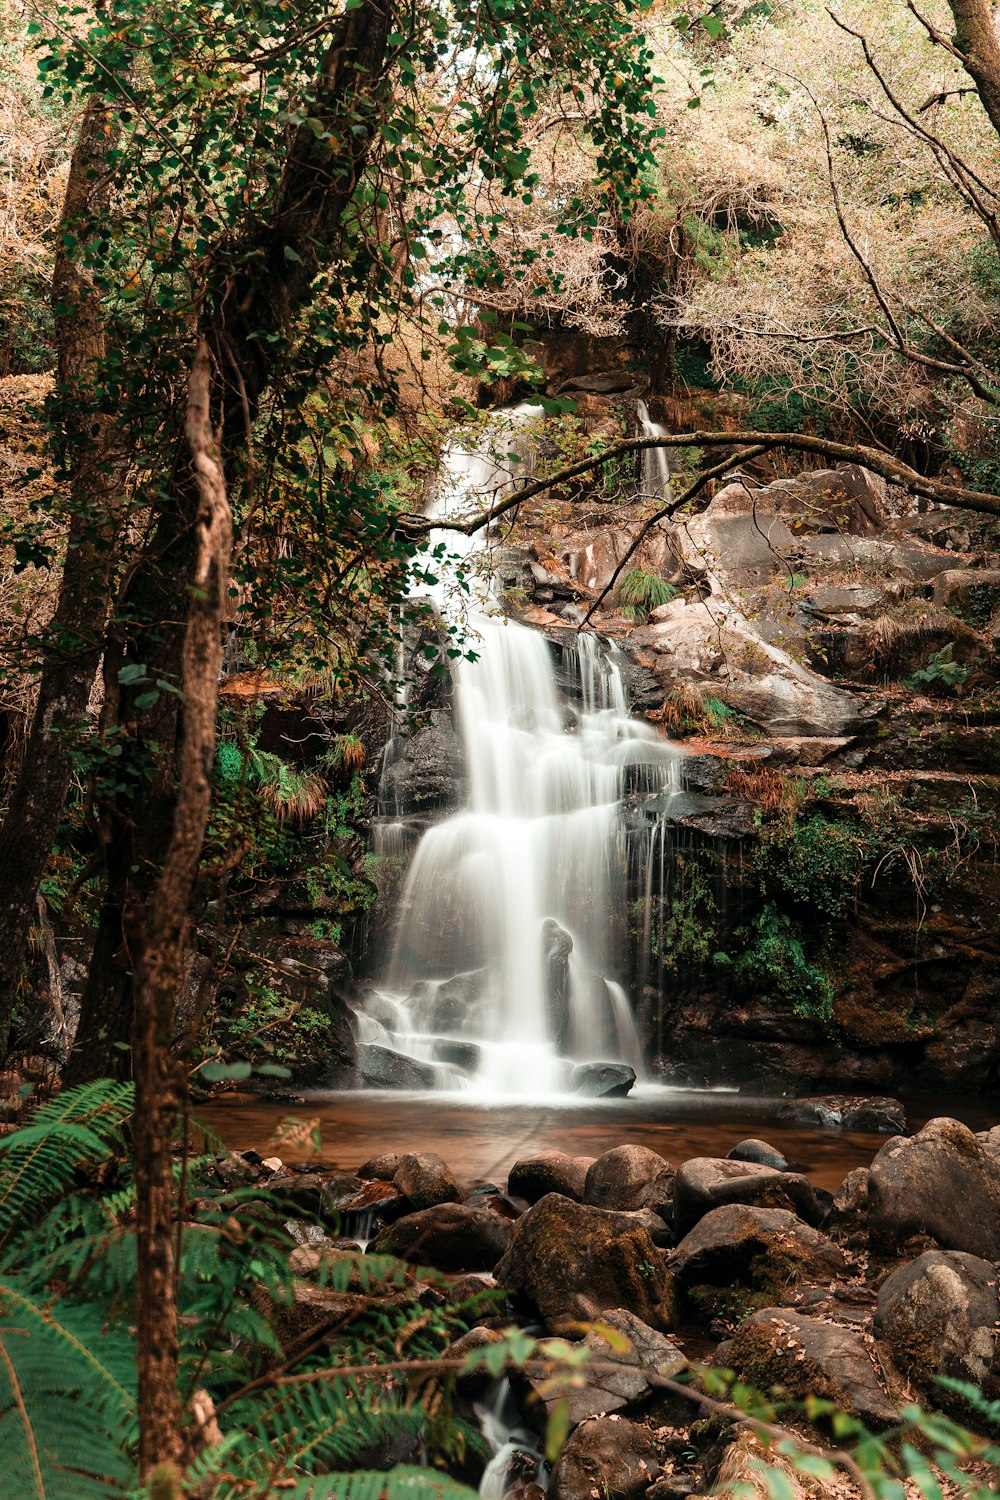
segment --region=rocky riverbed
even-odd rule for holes
[[[511,1327],[564,1339],[587,1357],[568,1384],[529,1365],[499,1382],[481,1363],[458,1374],[458,1405],[485,1433],[483,1451],[464,1456],[460,1476],[497,1500],[681,1499],[692,1494],[736,1494],[739,1483],[753,1484],[760,1444],[745,1426],[717,1413],[709,1419],[676,1383],[704,1389],[705,1367],[727,1369],[764,1392],[778,1386],[792,1400],[821,1396],[877,1432],[893,1429],[903,1408],[915,1401],[981,1427],[961,1397],[938,1385],[940,1375],[974,1383],[992,1399],[1000,1394],[1000,1126],[976,1133],[953,1118],[934,1118],[913,1136],[893,1135],[831,1194],[794,1169],[775,1145],[761,1139],[734,1140],[726,1155],[671,1162],[645,1145],[613,1145],[596,1158],[552,1150],[519,1159],[500,1182],[460,1181],[443,1158],[430,1152],[390,1152],[373,1157],[348,1175],[243,1152],[219,1159],[223,1179],[258,1184],[287,1199],[295,1305],[279,1314],[297,1336],[327,1344],[334,1360],[343,1326],[372,1306],[372,1294],[357,1281],[356,1254],[362,1248],[402,1261],[411,1294],[426,1308],[449,1301],[462,1305],[467,1331],[439,1352],[453,1362],[501,1341]],[[563,1400],[567,1439],[551,1468],[540,1455],[549,1414]]]

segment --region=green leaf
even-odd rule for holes
[[[241,1081],[250,1077],[253,1071],[252,1064],[243,1061],[225,1062],[208,1062],[202,1065],[199,1071],[202,1077],[212,1082],[228,1080],[235,1081]]]
[[[551,1408],[546,1425],[545,1444],[545,1454],[550,1464],[554,1464],[558,1458],[569,1434],[569,1407],[565,1397],[560,1397]]]

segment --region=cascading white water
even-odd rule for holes
[[[668,452],[664,447],[643,450],[641,464],[641,486],[644,494],[660,498],[668,495],[670,488],[670,468]],[[637,400],[636,411],[641,435],[645,438],[660,438],[666,436],[666,428],[651,420],[645,401]]]
[[[389,964],[368,1007],[362,1038],[440,1065],[440,1083],[453,1086],[472,1075],[482,1090],[500,1094],[556,1092],[567,1085],[571,1060],[618,1058],[640,1066],[641,1053],[627,996],[615,972],[622,958],[613,931],[625,925],[624,837],[619,803],[627,787],[662,792],[678,788],[678,753],[645,724],[629,718],[619,652],[592,634],[568,636],[561,653],[576,693],[572,699],[558,689],[553,648],[543,635],[504,618],[485,567],[467,594],[456,588],[454,567],[443,567],[433,593],[444,618],[456,621],[456,596],[462,603],[467,644],[477,659],[460,661],[454,674],[458,724],[464,747],[469,789],[466,807],[423,833],[404,886]],[[511,483],[510,465],[491,457],[487,445],[472,453],[453,446],[444,457],[442,482],[430,515],[450,518],[480,508]],[[489,438],[494,448],[513,441],[539,409],[524,406],[502,416]],[[483,546],[444,532],[435,535],[468,567]]]

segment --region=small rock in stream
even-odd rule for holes
[[[788,1170],[789,1163],[782,1153],[765,1141],[757,1138],[749,1138],[740,1142],[727,1153],[727,1159],[766,1166],[783,1172]]]

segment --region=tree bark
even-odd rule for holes
[[[996,131],[1000,136],[1000,46],[991,0],[948,0],[955,24],[955,45],[961,56],[962,64],[975,85],[981,101]]]
[[[137,1259],[136,1312],[141,1473],[166,1485],[177,1474],[184,1444],[178,1386],[178,1349],[174,1258],[174,1200],[171,1142],[179,1101],[178,1065],[172,1050],[176,995],[183,980],[191,901],[209,814],[222,650],[222,623],[232,543],[232,520],[216,438],[211,423],[212,363],[207,341],[200,340],[190,376],[186,430],[198,503],[196,554],[183,651],[183,733],[173,825],[169,846],[144,922],[136,937],[136,1002],[133,1055],[136,1088],[135,1149],[137,1207]]]
[[[72,160],[58,236],[52,291],[58,356],[55,413],[66,436],[61,468],[69,489],[70,519],[63,572],[26,749],[0,833],[0,1056],[7,1051],[10,1024],[39,886],[54,841],[69,784],[71,740],[86,710],[102,649],[120,495],[111,419],[101,411],[97,383],[107,347],[99,293],[65,246],[71,230],[105,208],[110,184],[106,155],[113,141],[104,104],[94,100],[86,110]]]

